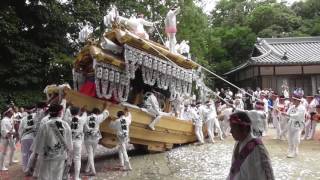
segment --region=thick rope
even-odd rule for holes
[[[239,90],[241,91],[243,90],[230,82],[226,80],[220,76],[206,68],[198,63],[194,61],[191,61],[208,72],[218,78],[229,84]],[[142,41],[149,45],[149,47],[150,47],[166,59],[174,64],[175,64],[174,62],[165,55],[159,51],[155,48],[154,49],[153,45],[141,38]],[[245,93],[247,94],[252,97],[254,96],[246,92]]]

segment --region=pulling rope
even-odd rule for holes
[[[217,97],[228,105],[233,107],[234,108],[236,107],[232,104],[231,104],[228,102],[223,98],[215,93],[214,92],[215,97]]]
[[[213,72],[196,62],[195,61],[191,61],[208,72],[216,77],[232,86],[238,90],[242,91],[243,90],[239,87],[230,82]],[[156,49],[146,41],[142,39],[141,40],[148,44],[151,48],[157,52],[162,56],[168,60],[169,61],[175,64],[174,62],[170,60],[167,56],[163,54]],[[163,44],[165,45],[164,41],[155,24],[154,25],[154,26]],[[253,95],[249,93],[248,94],[245,90],[245,94],[249,95],[249,96],[253,97]]]
[[[226,80],[220,76],[206,68],[198,63],[194,61],[191,61],[208,72],[218,78],[229,84],[239,90],[241,91],[243,90],[230,82]],[[174,64],[177,64],[175,63],[165,55],[159,51],[155,48],[154,49],[153,45],[141,38],[142,41],[144,42],[150,47],[154,50],[160,55],[164,57],[166,59]],[[252,97],[253,97],[253,95],[248,93],[244,91],[247,94]]]
[[[240,88],[228,81],[223,78],[215,73],[204,67],[198,63],[197,63],[193,61],[191,61],[208,72],[218,78],[229,84],[239,90],[243,92],[251,97],[257,98],[255,97],[251,94],[245,91],[244,91]],[[176,63],[172,61],[172,60],[162,53],[155,48],[154,49],[153,45],[141,38],[140,39],[144,42],[150,47],[158,53],[158,54],[162,56],[170,62],[174,64]],[[268,108],[269,107],[272,109],[274,109],[283,114],[286,114],[287,116],[287,113],[281,112],[278,108],[274,108],[274,107],[268,104]],[[226,102],[222,97],[218,96],[220,100],[220,97],[222,101]],[[259,100],[257,101],[262,101],[260,100]]]

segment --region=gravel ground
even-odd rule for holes
[[[139,152],[133,150],[129,152],[130,160],[134,171],[127,172],[119,170],[118,165],[119,163],[116,149],[107,149],[101,146],[97,149],[96,164],[97,176],[93,177],[88,177],[83,175],[82,179],[106,180],[137,179],[141,180],[146,179],[150,179],[154,180],[161,179],[195,179],[199,180],[212,179],[216,180],[225,179],[230,168],[231,158],[234,142],[231,136],[224,141],[218,141],[214,144],[208,144],[197,146],[192,144],[178,147],[172,150],[163,153],[147,154]],[[300,144],[300,153],[298,157],[293,159],[286,158],[287,148],[288,146],[286,141],[274,140],[274,130],[272,129],[268,132],[272,135],[263,138],[265,144],[270,154],[276,179],[282,180],[313,180],[320,179],[320,140],[304,141]],[[9,167],[9,172],[1,172],[0,176],[0,180],[16,180],[24,179],[20,165],[18,164]],[[83,159],[83,166],[85,162],[86,155],[84,150]],[[16,156],[20,157],[19,147]],[[320,139],[320,134],[318,131],[317,138]]]

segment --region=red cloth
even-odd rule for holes
[[[173,26],[169,27],[166,27],[165,30],[166,33],[176,33],[177,32],[177,28]]]
[[[95,83],[90,81],[86,81],[81,87],[79,91],[79,92],[88,96],[95,97],[96,97],[96,87]]]

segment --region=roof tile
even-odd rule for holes
[[[263,65],[271,64],[274,65],[281,65],[304,64],[320,64],[320,37],[292,37],[288,38],[258,38],[258,42],[254,45],[259,51],[262,55],[255,57],[251,57],[250,64]],[[283,58],[286,53],[287,59]]]

